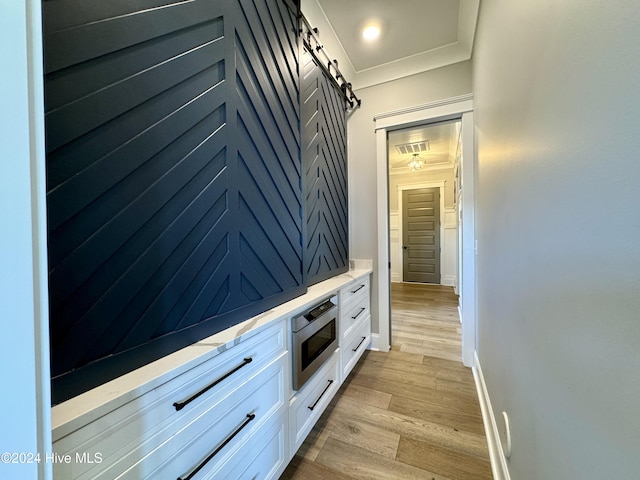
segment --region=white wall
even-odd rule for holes
[[[453,169],[443,170],[422,171],[390,176],[389,181],[389,206],[390,210],[398,210],[398,186],[408,184],[436,182],[445,182],[444,191],[444,204],[445,208],[454,208],[454,181],[455,181]]]
[[[14,0],[0,3],[0,57],[3,73],[0,77],[0,200],[0,375],[3,393],[0,397],[0,453],[41,453],[41,463],[12,463],[0,462],[0,478],[50,478],[50,465],[43,461],[45,453],[50,452],[50,415],[47,296],[46,283],[46,242],[44,196],[44,152],[40,23],[40,1]]]
[[[504,409],[510,416],[514,444],[508,468],[516,480],[637,479],[640,471],[640,191],[640,82],[640,12],[637,1],[589,2],[570,1],[514,2],[483,0],[473,59],[474,100],[478,151],[478,186],[477,193],[479,357],[496,416]]]
[[[362,106],[351,114],[348,121],[348,142],[350,221],[350,254],[352,258],[373,259],[377,257],[378,241],[377,237],[376,182],[376,147],[373,117],[378,114],[432,102],[471,93],[471,62],[467,61],[397,80],[366,88],[355,92],[362,101]],[[377,277],[374,273],[372,280],[372,332],[379,333],[378,318]],[[374,263],[374,272],[378,269]]]

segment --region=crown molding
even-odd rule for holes
[[[356,71],[352,81],[353,89],[357,90],[443,67],[471,59],[473,50],[479,10],[480,0],[465,0],[460,3],[457,31],[457,41],[453,43],[374,67]]]

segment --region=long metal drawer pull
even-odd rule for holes
[[[355,319],[363,313],[366,309],[366,307],[362,307],[358,313],[354,316],[350,317],[353,319]]]
[[[308,406],[309,409],[313,411],[315,407],[316,407],[318,403],[333,383],[333,380],[328,380],[328,384],[325,388],[321,394],[311,406]]]
[[[246,415],[246,420],[228,437],[199,465],[185,477],[178,477],[178,480],[191,480],[212,458],[218,453],[237,435],[255,418],[255,414],[251,413]]]
[[[354,294],[358,292],[360,290],[365,287],[365,284],[360,285],[357,289],[351,291],[352,294]]]
[[[239,370],[243,367],[252,362],[252,357],[244,358],[243,363],[242,363],[219,378],[192,396],[185,400],[181,402],[174,402],[173,405],[178,412],[187,405],[212,388]]]
[[[354,349],[351,350],[354,352],[356,352],[362,344],[366,339],[366,337],[362,337],[362,339]]]

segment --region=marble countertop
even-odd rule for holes
[[[172,378],[217,355],[231,347],[257,334],[273,323],[301,312],[323,297],[331,295],[360,278],[372,272],[371,263],[366,261],[356,261],[349,271],[309,287],[306,293],[287,302],[146,365],[53,407],[52,412],[52,438],[54,442],[70,433],[159,386]]]

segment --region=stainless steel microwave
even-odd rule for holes
[[[319,304],[307,312],[292,319],[293,387],[296,391],[312,376],[333,353],[338,346],[338,300],[336,295]]]

